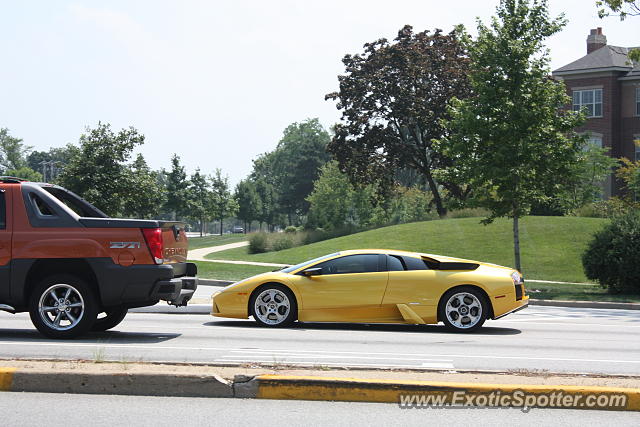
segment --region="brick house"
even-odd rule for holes
[[[629,48],[608,45],[606,37],[602,32],[602,28],[592,29],[587,39],[587,55],[553,71],[553,76],[565,82],[568,93],[573,99],[573,110],[586,109],[588,120],[578,131],[589,132],[590,142],[604,147],[610,147],[610,155],[617,158],[624,157],[633,160],[640,160],[640,148],[633,142],[640,139],[640,63],[632,64],[628,57]],[[619,185],[610,177],[605,185],[604,198],[620,193]]]

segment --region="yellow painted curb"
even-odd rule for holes
[[[0,367],[0,391],[7,391],[11,390],[11,388],[13,381],[13,375],[17,368],[4,368]]]
[[[256,377],[258,385],[257,398],[269,399],[352,401],[401,403],[408,396],[441,396],[443,406],[459,403],[470,406],[486,406],[489,401],[484,398],[474,401],[487,403],[479,405],[470,403],[464,396],[489,396],[493,393],[498,402],[488,406],[533,407],[549,407],[583,409],[598,409],[640,411],[640,388],[627,388],[584,386],[510,384],[487,384],[417,381],[373,380],[353,378],[299,376],[262,375]],[[595,407],[587,404],[590,395],[595,403],[599,396],[602,402],[622,395],[625,401],[623,406],[615,406],[602,405]],[[536,400],[535,404],[524,405],[514,404],[515,400],[508,404],[501,404],[500,396],[522,396],[523,403],[527,396],[531,396],[527,402],[531,403]],[[549,398],[554,392],[557,397]]]

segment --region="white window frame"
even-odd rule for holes
[[[592,118],[603,117],[603,88],[594,88],[592,89],[587,89],[573,90],[572,97],[572,105],[573,111],[580,111],[584,109],[586,110],[587,117]],[[596,114],[597,106],[599,106],[600,114]],[[592,114],[590,114],[588,106],[590,106]],[[587,102],[590,95],[591,101]]]

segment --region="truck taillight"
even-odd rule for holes
[[[163,251],[163,243],[162,230],[159,228],[143,228],[142,231],[151,254],[156,264],[161,264],[164,262]]]

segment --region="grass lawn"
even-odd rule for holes
[[[513,267],[512,221],[505,219],[498,219],[492,224],[485,226],[479,223],[480,217],[429,221],[391,226],[337,238],[276,252],[250,255],[246,247],[211,254],[210,258],[268,262],[292,264],[333,252],[349,249],[370,248],[400,249],[466,258]],[[568,217],[539,217],[532,216],[521,219],[520,226],[521,256],[525,278],[571,282],[586,282],[581,263],[581,255],[594,232],[600,229],[608,220],[596,218]]]
[[[222,245],[248,240],[248,236],[241,234],[223,234],[222,236],[218,235],[214,235],[202,237],[189,237],[188,241],[189,243],[189,249],[197,249],[207,247]]]
[[[262,273],[274,270],[276,267],[268,267],[249,265],[242,265],[222,263],[193,261],[198,265],[198,277],[205,279],[214,279],[236,281]]]
[[[564,300],[577,301],[597,301],[620,302],[640,302],[640,295],[615,295],[607,293],[603,288],[598,285],[571,285],[555,283],[553,284],[531,283],[525,283],[525,285],[529,296],[534,299]]]

